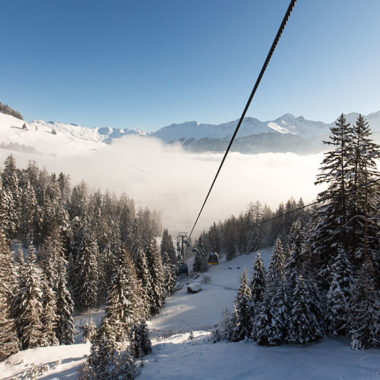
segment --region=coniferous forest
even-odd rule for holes
[[[238,341],[245,339],[253,339],[260,345],[307,344],[327,335],[350,335],[352,349],[365,349],[380,346],[380,176],[374,160],[380,158],[380,147],[372,142],[370,127],[363,117],[359,116],[355,124],[350,125],[342,114],[331,131],[330,139],[324,143],[328,146],[316,183],[325,185],[325,190],[319,193],[316,204],[309,210],[299,208],[303,206],[301,200],[298,204],[290,201],[273,214],[265,207],[261,209],[259,204],[250,205],[246,214],[211,227],[198,241],[199,251],[204,253],[204,246],[226,252],[227,258],[275,243],[270,264],[266,271],[259,253],[253,266],[251,279],[243,272],[233,311],[225,314],[223,319],[214,330],[214,340]],[[202,260],[202,254],[198,254],[198,260]]]
[[[9,156],[4,163],[0,176],[0,298],[2,311],[0,318],[0,361],[19,350],[61,344],[72,344],[74,335],[73,314],[95,309],[105,305],[105,316],[101,325],[96,329],[94,324],[85,327],[84,337],[92,342],[91,356],[82,374],[82,378],[108,378],[112,376],[134,376],[133,357],[139,357],[151,351],[145,320],[158,313],[165,302],[165,298],[173,292],[175,284],[175,269],[176,257],[171,236],[165,229],[160,248],[155,241],[162,229],[159,214],[146,208],[136,210],[133,200],[124,195],[117,197],[112,193],[90,192],[85,182],[71,188],[69,176],[61,173],[57,176],[40,169],[31,161],[26,169],[18,169],[13,156]],[[128,340],[132,349],[125,350],[124,343]],[[105,365],[110,360],[115,363],[112,367]]]

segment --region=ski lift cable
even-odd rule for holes
[[[282,34],[289,18],[291,14],[297,0],[291,0],[277,33],[270,48],[260,72],[257,78],[254,86],[243,111],[223,157],[215,176],[209,189],[205,199],[189,235],[189,239],[190,238],[195,228],[200,217],[218,176],[232,145],[237,134],[239,130],[243,120],[248,110],[262,79],[265,72]]]

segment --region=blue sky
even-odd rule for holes
[[[265,56],[288,4],[288,0],[170,0],[100,1],[3,0],[1,4],[0,23],[1,42],[0,53],[0,101],[9,104],[21,112],[27,120],[38,119],[72,122],[87,126],[103,126],[137,128],[153,130],[172,123],[193,120],[216,123],[237,119],[240,115]],[[331,121],[340,113],[355,111],[365,113],[380,110],[380,37],[379,26],[380,0],[299,0],[248,115],[264,120],[272,119],[288,112],[312,119]]]

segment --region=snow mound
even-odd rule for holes
[[[0,363],[0,378],[5,379],[26,379],[37,378],[54,379],[76,379],[78,371],[86,359],[90,352],[90,343],[84,343],[80,344],[47,347],[43,347],[25,350],[13,355],[6,360]]]

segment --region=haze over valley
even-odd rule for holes
[[[84,179],[94,189],[99,188],[120,194],[125,191],[139,205],[152,207],[161,213],[164,225],[174,232],[190,229],[222,157],[220,152],[192,152],[178,140],[185,135],[193,141],[205,141],[205,135],[215,140],[215,136],[226,137],[235,123],[227,123],[228,128],[221,126],[208,126],[189,123],[167,127],[150,134],[141,132],[121,131],[94,129],[64,123],[37,121],[28,122],[0,113],[0,157],[2,162],[9,153],[14,154],[19,165],[26,166],[29,160],[33,160],[50,171],[70,173],[74,184]],[[199,231],[214,222],[244,211],[249,202],[257,200],[274,208],[292,196],[298,200],[301,196],[306,203],[314,199],[319,189],[313,183],[323,156],[321,152],[301,156],[293,152],[249,154],[231,152],[199,224]],[[295,125],[288,123],[286,131],[274,131],[263,123],[258,136],[293,136],[297,133],[309,136],[319,133],[319,138],[327,133],[328,125],[315,122],[300,123],[300,118],[295,119],[299,121]],[[252,119],[248,119],[241,134],[254,132],[249,127]],[[315,127],[310,132],[306,128],[311,125]],[[243,142],[251,136],[240,137]],[[380,117],[374,118],[376,127]],[[173,142],[175,132],[179,138]],[[193,136],[203,136],[198,140]],[[27,129],[21,127],[25,124]]]

